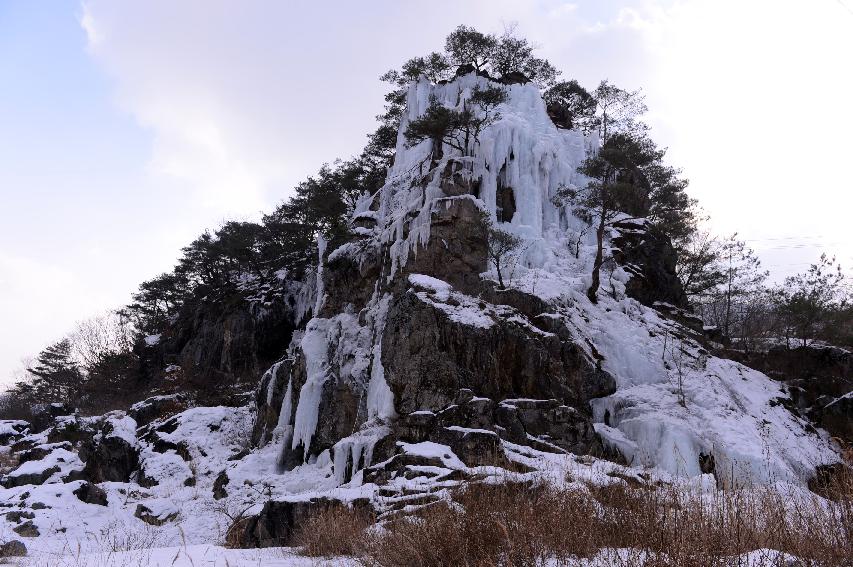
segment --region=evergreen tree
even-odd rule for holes
[[[554,118],[570,129],[577,129],[585,134],[589,134],[597,128],[596,108],[597,104],[592,95],[575,80],[571,80],[557,83],[546,91],[543,97],[546,103],[549,114]]]
[[[445,50],[451,63],[456,66],[471,65],[477,72],[486,71],[493,58],[498,42],[497,38],[491,34],[484,34],[471,27],[461,25],[448,35],[445,42]]]
[[[432,140],[432,161],[441,160],[443,144],[457,150],[464,156],[471,155],[483,129],[500,119],[500,114],[495,112],[495,108],[506,100],[506,93],[502,88],[490,86],[482,89],[478,86],[473,89],[469,98],[462,103],[462,110],[449,108],[432,99],[430,105],[421,117],[408,124],[405,134],[408,143],[413,146],[425,140]]]
[[[35,402],[42,403],[75,403],[79,397],[82,386],[83,377],[79,367],[72,357],[72,345],[70,339],[64,338],[41,351],[28,371],[33,376],[32,385],[32,394]]]
[[[783,323],[786,338],[790,341],[791,336],[797,339],[805,346],[819,335],[828,321],[832,320],[834,313],[843,312],[848,306],[847,279],[842,270],[840,264],[836,264],[835,259],[822,254],[817,264],[812,264],[806,272],[786,278],[784,284],[774,289],[774,300]]]
[[[600,271],[604,262],[603,249],[605,230],[619,219],[632,216],[624,212],[634,207],[644,189],[641,184],[643,168],[661,157],[660,154],[643,139],[626,134],[614,134],[605,143],[597,154],[586,159],[577,170],[591,179],[586,186],[580,189],[572,187],[563,190],[571,202],[575,212],[579,217],[595,225],[597,245],[590,286],[586,294],[593,303],[597,303],[597,294],[600,284]]]

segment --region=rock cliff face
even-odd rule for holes
[[[246,300],[239,294],[235,293],[218,300],[204,301],[184,309],[180,317],[170,325],[168,331],[149,345],[141,345],[145,369],[145,379],[151,388],[157,391],[188,393],[202,404],[239,403],[233,396],[251,389],[256,385],[258,377],[283,354],[297,324],[299,316],[294,308],[292,297],[286,297],[261,305]]]
[[[731,353],[746,364],[762,371],[772,378],[786,384],[791,400],[783,398],[779,403],[788,403],[792,410],[807,416],[817,425],[824,428],[832,435],[844,440],[848,445],[853,444],[853,354],[844,349],[826,346],[799,346],[791,349],[779,345],[765,352],[749,353]]]
[[[814,467],[805,460],[833,460],[825,441],[800,439],[808,424],[771,400],[785,395],[763,375],[710,356],[678,314],[688,304],[675,274],[675,253],[667,237],[637,221],[617,223],[606,245],[616,264],[610,269],[599,306],[583,298],[595,245],[581,221],[551,199],[559,187],[586,183],[576,168],[598,141],[553,125],[533,85],[513,84],[499,122],[484,132],[473,156],[453,156],[449,148],[435,165],[428,142],[409,148],[400,135],[395,163],[382,190],[361,200],[352,220],[357,239],[325,253],[317,273],[316,317],[294,336],[286,355],[265,374],[257,393],[257,416],[252,438],[258,447],[277,446],[279,470],[289,471],[307,464],[329,462],[339,483],[359,477],[384,484],[412,463],[406,448],[425,443],[446,447],[468,467],[489,461],[507,464],[506,443],[548,451],[599,455],[661,467],[674,474],[715,474],[720,483],[736,481],[732,476],[807,478]],[[413,84],[401,130],[434,99],[453,107],[487,79],[471,73],[445,85]],[[488,252],[489,226],[517,235],[523,244],[503,258],[507,289],[499,289]],[[772,422],[780,459],[767,469],[759,447],[766,425]],[[725,420],[737,419],[747,444],[733,439]],[[791,459],[780,455],[793,442],[809,457]],[[737,417],[721,418],[724,407],[744,407]],[[713,380],[721,380],[726,386],[705,391]],[[725,462],[726,472],[708,464]]]

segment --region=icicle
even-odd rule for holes
[[[328,365],[327,360],[328,348],[327,335],[329,320],[315,318],[309,322],[301,342],[301,349],[305,358],[307,378],[300,391],[299,399],[294,418],[294,430],[291,448],[296,449],[300,444],[304,447],[307,459],[311,440],[316,430],[320,402],[324,383],[328,378]]]
[[[373,348],[373,359],[371,371],[371,377],[368,385],[367,400],[368,420],[376,418],[386,421],[395,417],[394,400],[393,394],[385,379],[384,370],[381,361],[381,337]]]
[[[321,233],[317,237],[318,254],[317,277],[317,281],[316,285],[317,293],[314,309],[314,316],[318,317],[322,307],[325,293],[323,278],[323,258],[326,250],[327,242]]]

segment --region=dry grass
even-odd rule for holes
[[[362,556],[367,550],[367,543],[368,539],[365,530],[374,524],[376,520],[373,514],[362,508],[349,507],[345,505],[340,505],[325,509],[312,516],[306,521],[301,523],[292,540],[293,545],[300,547],[303,555],[318,557]]]
[[[847,491],[835,504],[813,496],[792,497],[767,488],[699,494],[668,487],[630,487],[620,484],[583,490],[560,488],[542,484],[471,484],[456,493],[452,502],[426,507],[413,517],[395,520],[376,530],[365,530],[371,520],[344,508],[329,510],[304,527],[301,541],[306,554],[314,556],[345,555],[356,556],[365,565],[388,567],[539,565],[549,560],[558,565],[577,565],[605,549],[611,552],[603,564],[625,566],[664,566],[697,567],[745,564],[741,554],[758,550],[776,550],[801,558],[799,565],[848,565],[853,553],[853,491]],[[765,551],[761,565],[780,564],[775,552]],[[630,550],[618,554],[617,549]]]

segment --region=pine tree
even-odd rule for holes
[[[785,327],[786,338],[795,337],[805,346],[819,334],[825,324],[833,319],[832,314],[843,311],[847,306],[847,279],[836,260],[823,254],[817,263],[812,265],[805,273],[786,278],[785,283],[774,290],[774,300]]]
[[[33,377],[32,388],[34,401],[41,403],[76,403],[82,386],[83,377],[79,367],[72,357],[72,344],[69,338],[65,338],[51,345],[39,353],[34,364],[27,370]]]
[[[642,169],[660,158],[660,153],[644,139],[625,134],[615,134],[609,138],[597,154],[586,159],[577,170],[591,179],[584,188],[569,188],[564,190],[572,203],[575,213],[581,218],[595,225],[597,245],[590,286],[586,294],[593,303],[597,303],[597,294],[600,284],[600,271],[604,261],[603,249],[605,232],[617,219],[633,216],[624,212],[635,208],[639,196],[645,189],[642,183]]]

